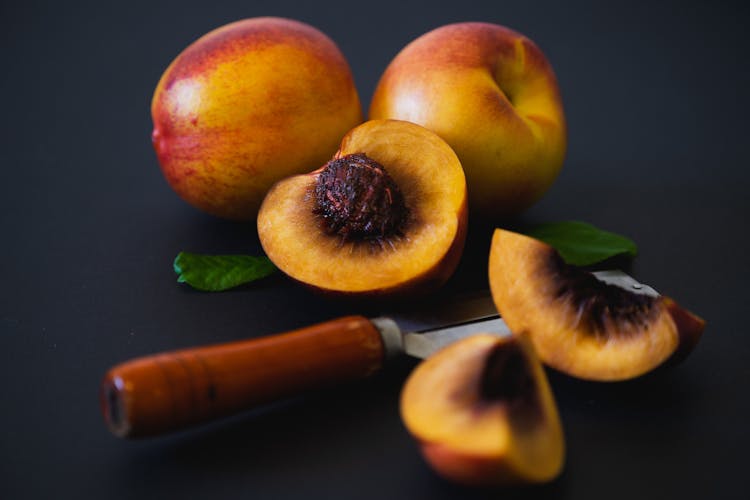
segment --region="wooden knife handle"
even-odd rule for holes
[[[100,404],[107,425],[114,434],[121,437],[137,437],[159,434],[228,415],[288,396],[334,383],[365,377],[381,368],[385,352],[384,344],[378,329],[366,317],[350,316],[277,335],[211,346],[187,349],[148,356],[125,362],[112,368],[103,379],[100,392]]]

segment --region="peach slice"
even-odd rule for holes
[[[457,342],[443,349],[419,365],[408,379],[401,395],[401,415],[407,430],[419,441],[424,458],[440,475],[457,482],[475,485],[546,482],[552,480],[561,472],[564,461],[564,437],[555,402],[543,369],[528,341],[522,337],[499,337],[488,334],[479,334]]]
[[[674,356],[684,357],[699,340],[705,324],[703,320],[677,305],[672,299],[663,296],[657,297],[636,293],[601,281],[586,271],[566,264],[551,246],[526,236],[497,228],[493,236],[489,261],[489,280],[494,302],[511,331],[517,334],[527,334],[543,362],[556,369],[578,378],[603,381],[625,380],[644,374]]]
[[[467,194],[464,174],[459,161],[450,147],[435,134],[415,124],[399,121],[377,120],[364,123],[346,135],[332,161],[314,172],[282,180],[271,189],[262,204],[258,218],[258,233],[265,253],[282,271],[294,279],[319,290],[350,295],[388,295],[429,290],[442,285],[457,267],[465,240],[467,219]]]

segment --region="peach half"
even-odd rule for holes
[[[471,485],[495,485],[513,483],[538,483],[552,480],[561,472],[564,461],[564,437],[555,402],[544,371],[529,342],[523,337],[499,337],[488,334],[478,334],[459,341],[434,354],[416,368],[407,381],[401,394],[401,415],[407,430],[419,441],[424,458],[441,475],[450,480]]]
[[[472,22],[447,25],[436,29],[411,42],[392,61],[382,76],[370,105],[369,118],[407,120],[421,125],[437,133],[455,150],[466,172],[472,214],[489,218],[513,215],[529,207],[547,191],[561,170],[566,150],[566,125],[557,79],[545,55],[530,39],[508,28],[493,24]]]
[[[153,125],[152,141],[163,173],[170,186],[188,203],[215,216],[240,220],[253,220],[268,189],[281,178],[304,172],[330,158],[344,133],[362,121],[361,106],[348,63],[334,42],[318,30],[304,23],[282,18],[263,17],[237,21],[210,32],[187,47],[167,68],[156,87],[151,106]]]
[[[582,269],[566,264],[552,247],[542,242],[514,232],[497,229],[493,236],[489,260],[489,280],[493,298],[499,312],[512,332],[529,337],[542,361],[553,368],[578,378],[599,381],[617,381],[637,377],[670,360],[675,361],[686,356],[699,340],[705,325],[704,321],[681,307],[668,297],[642,294],[600,281],[592,274]]]
[[[290,177],[279,182],[271,189],[263,202],[258,217],[258,232],[263,249],[276,266],[293,279],[322,291],[351,295],[387,295],[429,291],[443,284],[455,270],[462,252],[466,234],[467,216],[467,194],[464,174],[458,159],[450,147],[435,134],[415,124],[399,121],[377,120],[364,123],[347,133],[332,160],[322,167],[308,174]]]

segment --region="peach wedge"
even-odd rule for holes
[[[614,381],[634,378],[655,368],[671,358],[684,357],[698,341],[704,328],[704,321],[679,306],[666,296],[653,297],[600,281],[591,273],[567,264],[551,246],[526,236],[497,228],[493,236],[489,261],[489,280],[494,302],[512,332],[529,336],[543,362],[558,370],[578,378],[601,381]]]
[[[495,485],[513,483],[536,483],[551,481],[561,472],[564,461],[564,437],[555,402],[543,369],[528,341],[522,337],[499,337],[487,334],[479,334],[459,341],[443,349],[419,365],[408,379],[401,396],[401,415],[406,428],[418,441],[425,459],[441,475],[450,480],[471,485]]]

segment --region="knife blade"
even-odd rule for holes
[[[185,349],[142,357],[116,365],[105,374],[100,387],[100,407],[109,430],[118,437],[140,437],[160,434],[234,414],[259,405],[313,389],[368,376],[382,368],[386,359],[403,354],[424,358],[460,339],[479,333],[510,335],[510,331],[498,314],[489,293],[485,291],[416,312],[369,319],[362,316],[340,318],[286,333],[223,344]],[[620,271],[594,273],[601,280],[637,293],[657,296],[658,292]]]
[[[383,333],[386,348],[392,350],[389,355],[393,356],[402,352],[423,359],[428,357],[438,350],[458,340],[477,333],[490,333],[500,336],[512,334],[510,330],[497,312],[491,294],[487,290],[463,297],[460,301],[449,304],[438,305],[430,310],[394,315],[391,319],[396,323],[399,333],[393,332],[394,326],[388,323],[388,318],[373,318]],[[592,273],[600,280],[636,293],[655,297],[659,295],[652,287],[641,283],[622,271],[616,270],[607,270]]]

